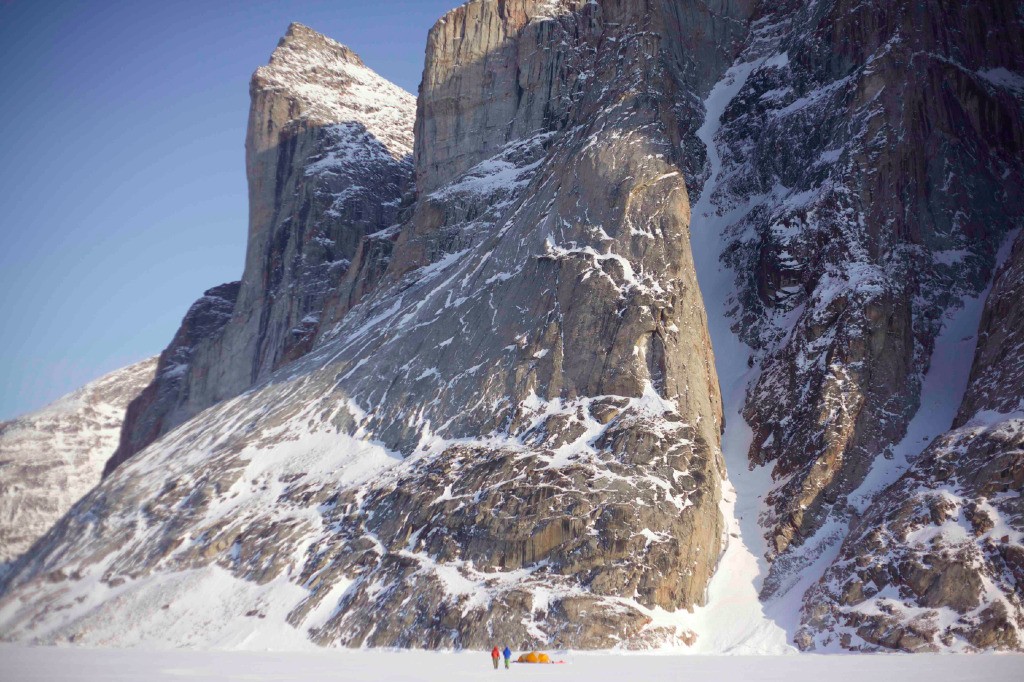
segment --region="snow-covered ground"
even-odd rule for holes
[[[722,511],[727,523],[726,548],[709,588],[707,605],[685,620],[687,625],[702,635],[696,645],[702,653],[768,654],[795,651],[790,641],[800,603],[782,605],[783,619],[768,613],[758,596],[767,569],[762,531],[757,522],[763,494],[772,486],[769,467],[749,470],[747,454],[753,436],[742,415],[745,394],[754,372],[748,365],[751,351],[730,328],[731,321],[726,312],[734,274],[720,261],[725,242],[723,232],[738,216],[731,212],[720,213],[713,199],[723,164],[715,139],[725,110],[760,61],[734,65],[714,87],[706,101],[706,120],[696,134],[706,145],[711,172],[698,201],[692,208],[691,241],[698,278],[705,304],[722,396],[726,429],[723,435],[722,448],[729,479],[724,483]]]
[[[376,651],[256,652],[221,652],[186,650],[101,650],[77,648],[0,647],[0,678],[6,682],[47,681],[94,682],[112,680],[137,682],[190,681],[224,682],[234,680],[261,681],[334,680],[388,682],[452,682],[493,678],[599,682],[606,680],[673,680],[725,682],[735,680],[766,682],[842,682],[848,680],[886,679],[915,682],[1019,680],[1024,672],[1024,655],[955,656],[951,655],[800,656],[756,657],[701,656],[693,657],[561,653],[566,665],[537,665],[513,664],[510,670],[493,671],[487,652],[444,653]]]

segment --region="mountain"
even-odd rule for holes
[[[975,378],[962,407],[980,326],[983,308],[1000,253],[1024,222],[1024,89],[1024,32],[1020,13],[1004,3],[833,2],[764,4],[755,12],[745,50],[718,87],[712,144],[719,163],[694,222],[706,221],[712,235],[699,263],[720,259],[728,268],[701,270],[701,284],[713,323],[712,334],[722,385],[740,387],[726,402],[725,413],[741,429],[725,434],[726,448],[745,453],[733,466],[765,467],[772,481],[741,493],[764,498],[757,525],[744,540],[769,562],[759,591],[765,604],[782,604],[820,579],[831,609],[841,603],[844,628],[818,633],[819,587],[803,608],[798,641],[807,648],[912,649],[1022,646],[1018,634],[975,642],[966,621],[945,628],[962,615],[933,611],[943,600],[894,587],[906,578],[868,580],[850,564],[881,563],[897,574],[905,569],[888,548],[915,541],[897,533],[882,547],[852,546],[849,536],[878,526],[881,515],[900,514],[908,468],[924,466],[927,445],[974,415]],[[1018,582],[997,580],[990,598],[1006,602],[1010,620],[1024,626]],[[922,641],[900,640],[899,630],[877,623],[932,621]],[[988,361],[988,381],[1012,377],[1013,363]],[[984,357],[1015,357],[1000,335]],[[839,594],[835,581],[864,585],[867,595]],[[1021,392],[1010,380],[1003,388],[1002,412]],[[727,323],[714,330],[714,307],[726,313]],[[990,484],[988,472],[975,485]]]
[[[243,279],[210,290],[191,308],[174,340],[162,355],[155,381],[130,408],[120,445],[105,469],[107,474],[144,447],[209,406],[235,396],[310,349],[326,316],[337,316],[336,309],[348,303],[334,299],[364,236],[388,228],[396,219],[411,178],[412,126],[415,98],[371,71],[347,48],[299,24],[292,24],[265,66],[256,70],[250,84],[251,105],[246,143],[246,167],[249,189],[249,234]]]
[[[473,0],[441,17],[429,34],[417,107],[339,44],[295,24],[253,79],[247,150],[251,226],[243,280],[206,292],[160,359],[156,379],[131,407],[104,482],[76,505],[0,583],[3,638],[39,643],[487,648],[497,639],[522,647],[620,648],[683,647],[716,652],[1021,649],[1022,488],[1020,359],[1024,208],[1024,17],[1007,3],[798,2],[625,0]]]
[[[922,399],[922,383],[948,316],[987,287],[1002,239],[1024,219],[1021,92],[991,74],[1019,72],[1024,62],[1020,18],[1008,4],[970,1],[951,9],[940,3],[782,3],[762,12],[742,61],[749,66],[743,84],[724,113],[721,135],[724,163],[715,207],[733,214],[725,226],[725,257],[736,275],[731,303],[736,307],[735,329],[754,350],[758,375],[747,396],[743,415],[754,431],[749,457],[753,464],[772,464],[775,480],[786,480],[769,494],[766,522],[772,553],[788,560],[829,521],[848,517],[847,505],[859,506],[857,493],[880,454],[901,459],[917,453],[903,439]],[[969,366],[957,386],[948,386],[947,420],[954,417]]]
[[[1020,492],[1024,482],[1024,394],[1019,383],[1024,365],[1024,323],[1019,302],[1024,289],[1024,239],[1008,240],[999,260],[1004,261],[987,296],[970,381],[953,429],[934,440],[898,481],[876,498],[851,529],[836,562],[808,594],[804,606],[805,624],[797,640],[809,648],[838,641],[844,646],[929,651],[941,649],[1020,649],[1024,610],[1020,585],[1024,584],[1024,549],[1021,529],[1024,513]]]
[[[116,448],[127,406],[152,379],[157,359],[152,358],[108,374],[37,411],[0,424],[0,565],[10,564],[29,549],[74,503],[99,482],[104,464]]]
[[[421,139],[419,149],[448,150],[453,160],[433,159],[407,220],[387,235],[367,235],[363,245],[394,239],[384,261],[356,257],[341,290],[358,280],[375,282],[313,349],[254,390],[210,408],[124,464],[70,514],[11,581],[61,571],[105,599],[65,610],[51,602],[42,621],[14,614],[10,631],[42,640],[108,638],[96,628],[109,608],[128,615],[133,638],[197,616],[177,610],[187,594],[214,588],[233,604],[224,620],[245,618],[254,605],[228,596],[255,586],[284,618],[320,643],[419,646],[483,646],[495,632],[515,642],[558,640],[584,648],[691,636],[651,621],[657,611],[699,604],[719,553],[721,466],[718,450],[720,417],[712,357],[687,240],[688,201],[679,160],[679,115],[698,116],[676,106],[674,93],[697,87],[671,42],[650,37],[679,30],[684,17],[623,7],[607,17],[596,4],[472,3],[444,16],[429,36],[420,111],[448,111],[455,100],[470,120],[501,119],[512,102],[532,120],[494,145],[468,134]],[[568,82],[560,111],[528,94],[550,90],[525,76]],[[520,60],[517,77],[499,78],[489,60]],[[445,73],[446,64],[478,64],[464,80]],[[160,595],[168,610],[133,605]],[[622,87],[602,92],[588,84],[613,81]],[[651,59],[671,65],[651,78]],[[535,49],[541,44],[565,45],[558,52]],[[440,130],[424,112],[423,130]],[[265,239],[254,230],[249,253]],[[20,611],[14,590],[7,606]]]

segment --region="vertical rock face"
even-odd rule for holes
[[[124,417],[117,448],[105,463],[103,474],[108,475],[132,455],[178,424],[187,420],[191,415],[182,411],[189,402],[190,380],[194,374],[193,365],[198,349],[219,339],[231,317],[238,296],[240,282],[231,282],[208,290],[191,306],[170,344],[160,355],[151,382],[131,400]]]
[[[0,567],[13,562],[26,551],[82,496],[99,482],[104,464],[116,447],[127,406],[153,378],[156,361],[152,358],[109,374],[60,399],[38,411],[0,424]]]
[[[238,382],[241,389],[268,375],[282,363],[306,353],[315,339],[326,297],[338,288],[364,236],[394,224],[411,173],[412,133],[415,98],[373,72],[349,49],[299,24],[292,24],[267,65],[255,71],[250,87],[252,101],[246,144],[246,158],[250,205],[249,235],[243,284],[232,330],[225,338],[223,355],[210,364],[226,368],[216,384]]]
[[[563,124],[573,102],[571,70],[580,68],[585,55],[571,50],[559,50],[554,40],[573,37],[561,23],[547,20],[582,8],[586,0],[539,2],[532,0],[513,0],[509,2],[470,2],[452,11],[438,21],[428,38],[416,129],[416,186],[420,192],[430,192],[500,151],[510,140],[526,138],[535,133],[556,128]]]
[[[203,323],[199,330],[187,316],[179,335],[188,343],[188,367],[168,358],[174,369],[160,370],[156,382],[130,411],[121,446],[108,467],[108,472],[163,434],[213,404],[241,393],[283,364],[310,351],[323,319],[335,309],[334,297],[364,236],[390,226],[397,218],[402,198],[411,176],[413,97],[371,71],[347,48],[299,24],[292,24],[267,64],[256,71],[250,85],[251,103],[246,144],[246,163],[250,208],[248,241],[244,275],[228,295],[224,290],[214,295],[230,304],[216,307],[217,325]],[[176,339],[164,354],[174,356],[182,339]],[[210,292],[195,305],[208,305]],[[206,314],[194,308],[189,316]]]
[[[418,124],[417,199],[403,225],[365,238],[335,300],[337,322],[318,330],[316,346],[262,386],[205,411],[118,470],[54,530],[27,566],[6,580],[4,632],[34,641],[120,639],[130,636],[170,637],[156,591],[202,590],[220,579],[227,620],[244,618],[254,599],[289,606],[264,616],[287,620],[303,635],[325,645],[483,647],[495,638],[525,646],[647,646],[691,637],[668,612],[700,605],[722,548],[720,403],[706,323],[689,248],[687,177],[699,178],[704,162],[687,157],[701,120],[700,89],[711,87],[683,46],[743,21],[743,6],[724,5],[694,24],[671,2],[552,3],[474,0],[432,30]],[[69,575],[93,576],[112,597],[90,613],[61,607],[73,594],[53,588]],[[244,316],[245,279],[226,336]],[[133,615],[111,627],[103,615],[116,607]],[[510,114],[523,119],[508,130],[493,127]],[[731,43],[715,53],[722,64],[732,61]]]
[[[897,649],[906,651],[1020,649],[1024,646],[1024,591],[1024,394],[1020,387],[1022,356],[1019,351],[1024,332],[1019,301],[1024,289],[1024,242],[1018,237],[1005,267],[1000,270],[987,300],[970,383],[957,420],[959,427],[933,442],[905,475],[878,497],[852,529],[836,562],[807,596],[797,643],[806,648],[840,646],[866,650]]]
[[[550,20],[580,12],[588,0],[509,0],[505,2],[470,2],[446,14],[429,33],[418,111],[416,134],[416,185],[419,192],[429,192],[501,150],[510,140],[523,139],[537,132],[561,128],[573,122],[580,89],[610,85],[577,80],[600,46],[593,42],[582,49],[561,49],[585,37],[587,26]],[[678,100],[673,104],[686,112],[684,121],[700,115],[700,101],[734,57],[746,30],[746,20],[754,4],[752,0],[728,0],[705,3],[648,3],[638,10],[659,15],[668,37],[660,46],[687,87],[677,92]],[[603,19],[609,23],[629,20],[642,4],[626,1],[601,2]],[[703,170],[703,150],[688,138],[686,168]],[[681,133],[691,138],[696,128],[684,127]]]
[[[724,165],[716,202],[722,215],[732,216],[725,259],[736,273],[735,329],[756,351],[753,365],[760,371],[749,392],[744,415],[754,431],[750,462],[771,465],[778,484],[769,494],[764,524],[776,567],[765,588],[770,594],[785,581],[778,571],[799,571],[817,550],[800,559],[800,546],[833,520],[845,524],[852,496],[881,455],[891,456],[919,405],[921,384],[944,318],[986,287],[1002,237],[1023,219],[1024,135],[1019,74],[1024,70],[1021,16],[1013,4],[985,2],[948,3],[832,2],[762,4],[742,60],[754,63],[751,73],[726,111],[720,136]]]

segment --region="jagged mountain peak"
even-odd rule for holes
[[[282,365],[307,353],[318,333],[322,317],[331,317],[335,298],[363,237],[394,224],[412,172],[410,157],[416,99],[372,71],[348,48],[301,24],[293,23],[266,65],[256,70],[250,86],[251,102],[246,143],[246,170],[249,187],[249,235],[245,268],[240,281],[211,290],[195,304],[163,355],[157,379],[129,409],[120,448],[107,467],[108,473],[161,436],[212,405],[241,393]]]
[[[395,158],[403,158],[411,153],[413,141],[410,112],[415,111],[415,97],[367,67],[359,56],[346,46],[304,25],[293,22],[279,42],[267,65],[258,68],[253,75],[250,88],[254,96],[261,92],[281,95],[287,103],[288,118],[310,126],[323,126],[354,122],[362,125],[387,148]]]
[[[365,66],[362,60],[354,51],[337,41],[299,22],[291,22],[285,34],[280,40],[270,60],[270,65],[291,60],[298,61],[306,60],[311,53],[318,51],[334,54],[344,60],[361,66]]]

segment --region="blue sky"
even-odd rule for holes
[[[187,308],[206,288],[241,277],[247,220],[244,151],[249,76],[267,59],[291,20],[301,22],[353,48],[370,67],[415,94],[420,79],[426,33],[435,20],[461,0],[332,0],[328,1],[156,0],[0,0],[0,42],[4,54],[0,77],[0,369],[0,420],[33,410],[103,374],[159,352],[171,338]]]

